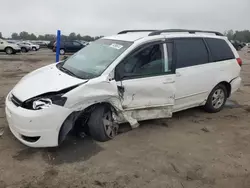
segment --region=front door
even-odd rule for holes
[[[122,98],[122,106],[125,111],[131,111],[133,117],[138,120],[153,119],[158,118],[171,117],[174,103],[175,95],[175,75],[172,69],[172,43],[165,43],[161,41],[152,43],[139,48],[129,55],[117,66],[116,71],[116,78],[118,89],[121,94]]]

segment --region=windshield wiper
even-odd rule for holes
[[[67,74],[77,78],[81,78],[69,70],[63,67],[63,65],[60,66],[59,67],[59,68],[62,72],[67,73]]]
[[[90,79],[96,76],[91,75],[93,74],[87,73],[82,71],[81,75],[82,74],[84,74],[84,76],[79,76],[69,70],[64,67],[63,68],[64,63],[64,62],[62,63],[58,63],[56,66],[58,69],[67,74],[80,79]]]

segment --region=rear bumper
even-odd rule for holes
[[[242,80],[241,77],[238,77],[234,79],[230,82],[231,86],[231,94],[232,94],[238,90],[240,88]]]

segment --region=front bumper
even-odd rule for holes
[[[6,117],[11,131],[17,139],[27,146],[34,147],[51,147],[58,146],[58,142],[59,132],[62,125],[65,120],[72,112],[71,110],[66,108],[55,105],[53,105],[46,109],[38,110],[31,110],[25,109],[21,107],[18,107],[8,99],[10,97],[6,97],[6,105],[5,109],[6,113]]]

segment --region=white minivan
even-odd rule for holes
[[[139,126],[138,121],[161,118],[169,118],[175,112],[203,105],[205,110],[212,113],[220,111],[223,107],[228,97],[240,87],[241,82],[240,73],[242,62],[237,52],[227,38],[220,33],[209,31],[172,29],[170,30],[133,30],[123,31],[114,36],[105,37],[93,42],[67,59],[41,68],[30,73],[21,79],[17,85],[11,90],[6,99],[6,115],[10,129],[17,139],[31,147],[51,147],[58,146],[65,138],[69,131],[78,126],[91,135],[95,140],[104,141],[114,138],[117,133],[120,123],[129,122],[133,129]]]

